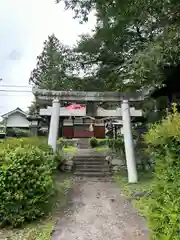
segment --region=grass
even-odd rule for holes
[[[73,146],[67,146],[69,147],[64,147],[63,150],[64,158],[66,159],[73,160],[77,152],[78,148]]]
[[[63,209],[67,206],[68,198],[67,190],[71,188],[72,181],[71,180],[71,174],[67,174],[62,173],[55,175],[55,183],[56,195],[53,200],[53,206],[51,210],[51,211],[47,217],[41,220],[33,222],[33,223],[25,225],[23,228],[15,229],[8,228],[0,230],[0,239],[6,240],[49,240],[51,239],[51,235],[54,228],[55,224]]]
[[[107,147],[106,146],[102,147],[104,146],[95,148],[97,151],[103,151],[107,149]]]
[[[69,147],[65,147],[64,146],[63,151],[68,152],[72,152],[76,153],[78,149],[77,147],[71,146],[67,146]]]
[[[128,179],[125,173],[119,173],[115,175],[115,179],[118,184],[120,184],[123,190],[124,194],[132,203],[134,207],[138,209],[140,215],[146,217],[148,213],[148,207],[149,197],[145,196],[134,199],[132,197],[132,193],[135,192],[144,191],[148,191],[150,190],[153,183],[153,174],[150,172],[146,172],[148,173],[140,174],[139,175],[139,179],[138,183],[134,184],[130,184],[128,183]]]

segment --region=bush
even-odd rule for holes
[[[98,142],[96,138],[95,137],[91,137],[93,138],[90,138],[90,146],[93,148],[98,147]]]
[[[60,149],[69,147],[70,146],[75,146],[77,142],[77,140],[75,139],[71,139],[59,138],[58,141],[58,145]]]
[[[97,143],[98,147],[106,146],[107,144],[107,139],[97,139]]]
[[[58,153],[54,155],[53,150],[48,144],[47,139],[42,137],[43,138],[33,137],[27,137],[25,138],[18,139],[16,138],[11,138],[7,139],[1,143],[1,147],[5,146],[4,147],[8,146],[10,147],[6,149],[15,149],[15,148],[20,146],[23,147],[27,145],[29,145],[37,147],[41,150],[42,150],[45,156],[46,160],[51,168],[56,169],[59,163],[59,159],[58,158],[59,154]]]
[[[144,137],[146,144],[148,144],[148,149],[155,161],[155,178],[154,183],[152,189],[152,194],[151,198],[149,202],[149,212],[148,217],[149,225],[152,231],[151,239],[155,240],[164,239],[168,239],[179,240],[180,228],[180,172],[180,114],[176,112],[176,109],[174,108],[173,114],[168,116],[158,124],[153,125],[148,132]]]
[[[53,191],[52,170],[49,166],[48,162],[45,155],[42,150],[29,144],[17,147],[12,152],[10,146],[6,145],[5,147],[0,150],[0,216],[0,225],[9,224],[15,226],[21,225],[22,223],[33,220],[45,214],[46,210],[49,200],[52,195]]]
[[[118,152],[124,152],[124,141],[123,137],[118,137],[117,139],[113,138],[114,139],[108,139],[108,143],[109,149],[110,147],[113,151]]]
[[[6,136],[11,137],[15,137],[19,138],[24,137],[30,137],[30,135],[31,135],[29,130],[22,129],[18,128],[9,128],[8,130],[7,128]]]

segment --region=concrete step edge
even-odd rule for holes
[[[74,174],[76,175],[80,174],[81,175],[87,176],[85,175],[93,175],[91,176],[96,175],[102,176],[106,175],[104,176],[109,176],[112,174],[108,171],[109,172],[83,172],[75,171]]]
[[[75,171],[78,172],[90,172],[94,173],[92,172],[106,173],[110,172],[110,170],[108,169],[101,169],[103,170],[96,169],[90,169],[86,168],[82,169],[76,168]]]

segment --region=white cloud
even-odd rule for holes
[[[33,69],[36,63],[36,57],[41,52],[44,40],[51,34],[53,33],[64,43],[70,45],[75,43],[79,34],[89,32],[94,27],[95,19],[92,15],[88,24],[81,25],[73,19],[73,13],[70,11],[64,11],[64,7],[63,4],[55,4],[55,0],[6,0],[1,2],[0,13],[0,31],[1,35],[0,40],[0,78],[3,78],[3,82],[0,83],[0,85],[1,90],[6,88],[1,86],[9,84],[14,85],[23,85],[27,86],[31,70]],[[18,93],[2,92],[0,90],[0,115],[14,108],[18,107],[26,109],[32,99],[32,94],[27,92],[22,94]],[[15,88],[10,88],[8,87],[8,90],[15,90]],[[30,88],[21,88],[25,90]]]

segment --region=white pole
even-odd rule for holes
[[[131,183],[137,183],[138,179],[136,165],[134,149],[134,145],[132,136],[131,121],[130,111],[129,104],[128,100],[123,100],[122,105],[121,103],[122,111],[123,129],[124,138],[125,148],[126,158],[128,174],[128,182]]]
[[[48,145],[52,147],[54,152],[56,152],[57,142],[58,133],[59,125],[60,106],[60,103],[58,99],[55,99],[53,100],[52,109],[50,123],[49,133],[48,140]]]

